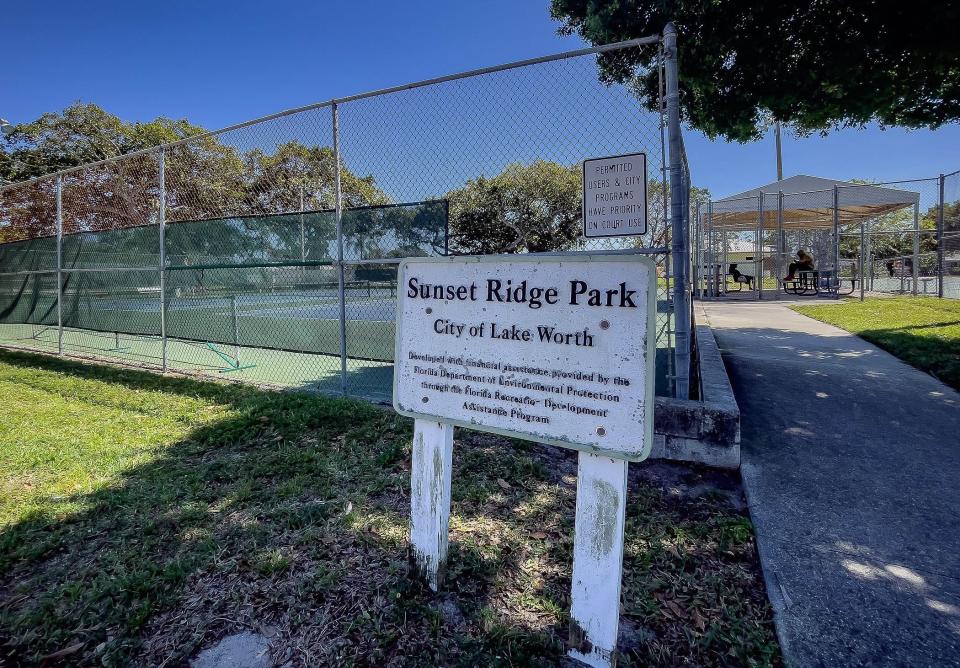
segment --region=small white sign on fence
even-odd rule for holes
[[[646,234],[647,230],[647,166],[645,152],[615,156],[587,159],[583,161],[583,172],[582,215],[584,223],[584,236],[589,238]]]
[[[435,591],[441,585],[445,567],[450,502],[453,425],[580,449],[578,475],[571,620],[571,655],[596,667],[614,663],[618,623],[628,462],[646,459],[652,444],[656,271],[652,258],[622,254],[594,255],[579,254],[406,259],[399,268],[393,405],[399,413],[416,418],[413,449],[411,508],[411,564]]]

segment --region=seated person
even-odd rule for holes
[[[814,261],[812,256],[807,253],[804,249],[799,249],[797,252],[797,256],[798,260],[789,265],[788,274],[784,281],[795,281],[795,272],[800,271],[812,271],[814,268]]]

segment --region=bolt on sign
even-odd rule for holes
[[[582,217],[584,222],[584,236],[589,238],[596,237],[639,235],[647,233],[647,166],[645,153],[587,159],[583,161]]]
[[[416,418],[413,449],[411,507],[411,566],[435,591],[442,585],[447,549],[454,425],[579,450],[571,623],[571,655],[593,666],[611,666],[616,660],[628,462],[646,459],[652,444],[656,270],[652,258],[635,254],[563,254],[406,259],[399,266],[394,388],[394,407],[399,413]]]

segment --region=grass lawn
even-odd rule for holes
[[[850,300],[835,304],[794,306],[796,311],[847,330],[877,345],[916,367],[932,374],[956,389],[960,389],[960,300],[929,297],[896,297],[892,298],[869,298],[862,302]]]
[[[276,665],[557,665],[563,654],[568,618],[576,460],[572,452],[459,431],[455,448],[449,585],[437,596],[405,577],[411,422],[365,403],[169,377],[24,354],[0,351],[0,665],[178,665],[227,634],[249,629],[268,636]],[[623,600],[623,665],[776,665],[781,662],[737,477],[694,467],[646,464],[631,467]]]

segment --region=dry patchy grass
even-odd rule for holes
[[[449,586],[437,596],[406,578],[410,421],[360,402],[179,379],[18,354],[0,353],[0,389],[5,410],[0,455],[0,662],[12,665],[59,661],[75,665],[184,665],[190,656],[227,634],[250,629],[270,637],[272,655],[280,665],[556,665],[562,661],[568,616],[576,462],[573,452],[460,431],[455,445]],[[767,665],[781,662],[736,477],[692,467],[647,464],[631,467],[622,622],[623,665]]]

